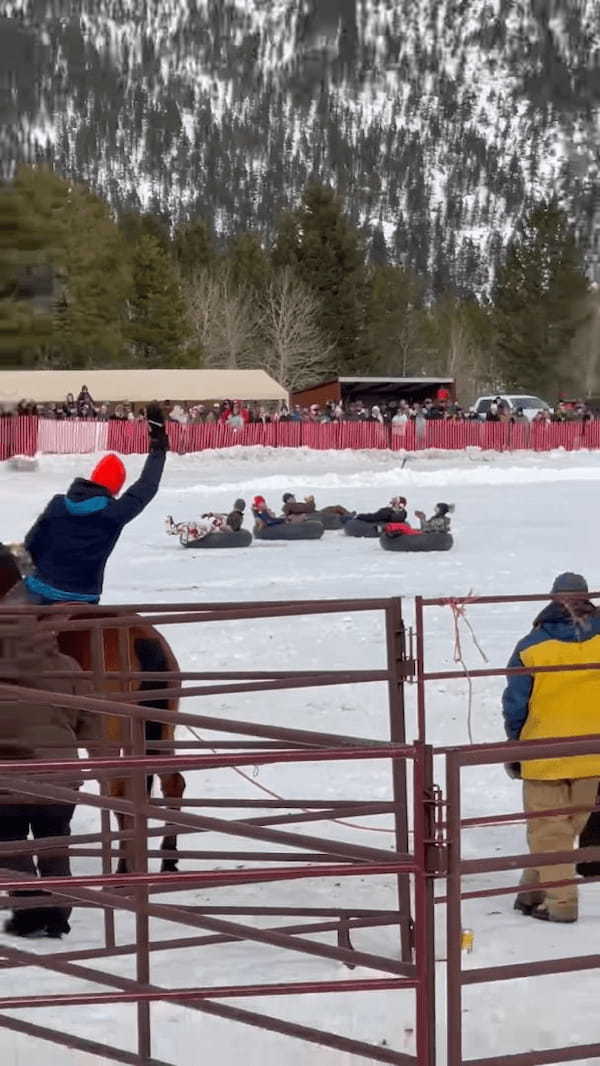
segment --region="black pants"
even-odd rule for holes
[[[27,841],[30,831],[34,839],[69,836],[71,820],[75,809],[74,805],[60,804],[20,804],[16,805],[0,805],[0,838],[1,842]],[[0,854],[0,866],[36,877],[65,877],[71,874],[68,851],[52,848],[50,852],[42,849],[37,856],[37,867],[32,854]],[[38,907],[14,911],[14,922],[25,931],[35,931],[68,921],[71,911],[70,907]],[[43,894],[35,891],[11,891],[10,896],[26,896]]]

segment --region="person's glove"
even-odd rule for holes
[[[519,762],[504,763],[504,769],[510,779],[516,780],[520,780],[522,776],[521,771],[521,763]]]
[[[169,442],[167,433],[165,429],[165,419],[163,411],[158,404],[149,404],[147,410],[147,418],[149,429],[150,451],[163,451],[165,452],[169,450]]]

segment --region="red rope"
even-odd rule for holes
[[[264,793],[277,800],[285,802],[283,797],[260,783],[238,767],[230,767],[235,773],[256,788]],[[351,822],[334,818],[326,820],[332,821],[339,825],[361,831],[395,834],[395,830],[384,828],[379,828],[364,826]],[[185,728],[198,740],[204,740],[193,727],[187,726]],[[217,749],[210,749],[214,754],[218,754]],[[305,813],[309,813],[307,809],[301,808]]]

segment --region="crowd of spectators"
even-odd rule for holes
[[[530,419],[522,408],[511,409],[498,397],[492,402],[486,414],[480,414],[472,407],[467,409],[449,398],[428,399],[421,403],[409,403],[403,400],[369,406],[360,401],[347,405],[328,403],[321,407],[315,404],[308,408],[294,408],[287,420],[315,421],[324,423],[331,422],[361,421],[388,424],[401,429],[411,422],[418,424],[429,421],[529,423]],[[559,402],[553,410],[541,410],[532,418],[533,422],[548,422],[587,421],[598,417],[598,412],[592,410],[583,402],[571,403]]]
[[[369,405],[360,400],[345,404],[330,401],[323,404],[314,403],[308,406],[279,404],[257,404],[228,399],[212,403],[192,403],[163,401],[162,406],[167,420],[181,424],[227,424],[232,428],[241,428],[247,424],[282,422],[320,423],[367,422],[389,425],[401,433],[410,421],[421,427],[426,421],[528,423],[530,419],[522,408],[510,409],[498,395],[483,415],[472,408],[466,408],[452,399],[446,390],[440,390],[437,396],[420,403],[412,403],[402,400]],[[127,401],[116,403],[96,403],[84,384],[77,398],[70,392],[63,403],[40,404],[30,400],[22,400],[15,408],[2,410],[2,416],[26,415],[59,420],[73,419],[103,421],[140,421],[146,419],[146,408]],[[582,401],[574,402],[560,401],[553,410],[541,410],[533,417],[533,422],[583,422],[600,417],[600,412],[593,410]]]

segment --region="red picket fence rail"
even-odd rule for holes
[[[428,421],[422,428],[410,423],[404,428],[375,423],[351,422],[325,424],[288,422],[251,424],[236,430],[225,424],[167,424],[172,451],[181,454],[243,446],[259,446],[275,448],[307,448],[317,450],[384,450],[412,452],[430,449],[459,450],[474,448],[501,452],[523,450],[546,452],[559,448],[571,451],[583,449],[600,449],[600,422],[527,424]],[[38,453],[61,454],[80,454],[107,450],[126,455],[146,453],[148,439],[145,422],[122,422],[54,421],[29,417],[0,417],[0,461],[19,455],[32,456]]]

